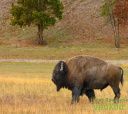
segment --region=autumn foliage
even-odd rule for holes
[[[118,19],[120,25],[121,23],[121,25],[124,24],[122,25],[127,24],[128,24],[128,0],[116,0],[113,11],[115,17]]]
[[[128,23],[128,0],[104,0],[103,6],[101,7],[102,9],[101,15],[105,17],[107,17],[108,21],[109,22],[111,23],[113,32],[114,34],[115,46],[116,48],[120,48],[120,40],[121,36],[120,35],[120,31],[124,25],[127,25]]]

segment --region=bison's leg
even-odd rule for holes
[[[86,88],[85,93],[88,98],[90,102],[94,102],[93,101],[95,98],[95,94],[93,89],[87,89]]]
[[[75,86],[72,91],[72,100],[71,104],[79,102],[79,98],[81,91],[81,87],[79,87]]]
[[[119,86],[115,87],[113,86],[112,88],[115,95],[114,100],[115,103],[119,102],[120,94],[120,90]]]

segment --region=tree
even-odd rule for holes
[[[107,17],[108,22],[110,22],[112,27],[113,32],[114,32],[115,46],[117,48],[121,47],[120,46],[120,38],[119,34],[120,36],[119,31],[119,21],[117,17],[116,19],[116,16],[114,14],[114,10],[115,4],[117,0],[104,0],[104,3],[102,7],[102,11],[101,15]]]
[[[128,24],[127,22],[128,18],[128,0],[116,0],[114,7],[113,12],[114,17],[117,19],[117,35],[116,39],[117,37],[117,42],[116,43],[117,47],[120,47],[120,30],[123,26],[124,29],[124,26]]]
[[[38,30],[37,36],[38,35],[37,39],[37,43],[41,45],[45,42],[44,41],[43,34],[44,30],[48,28],[48,26],[53,25],[59,20],[62,19],[63,7],[63,5],[61,1],[59,0],[17,0],[17,3],[12,5],[11,11],[12,17],[11,21],[12,25],[19,25],[21,27],[25,26],[29,26],[33,24],[37,26]]]
[[[104,3],[101,9],[102,9],[102,14],[101,12],[102,16],[108,17],[107,18],[110,23],[111,23],[114,34],[115,43],[115,47],[118,48],[120,47],[120,31],[121,27],[123,27],[128,24],[128,0],[104,0]]]
[[[120,25],[124,25],[123,26],[128,24],[127,22],[128,20],[128,0],[116,0],[115,6],[113,10],[115,17],[118,18],[119,22]]]

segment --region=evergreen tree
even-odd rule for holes
[[[63,5],[61,1],[59,0],[17,0],[17,2],[16,4],[12,4],[11,12],[13,19],[12,17],[12,21],[11,19],[12,25],[19,25],[20,27],[25,26],[29,26],[33,24],[37,26],[38,30],[38,35],[37,40],[38,44],[42,45],[44,42],[43,33],[45,28],[46,30],[48,26],[53,25],[59,20],[62,19],[63,7]]]

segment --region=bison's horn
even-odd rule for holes
[[[64,66],[63,62],[61,62],[61,66],[60,71],[63,71]]]

